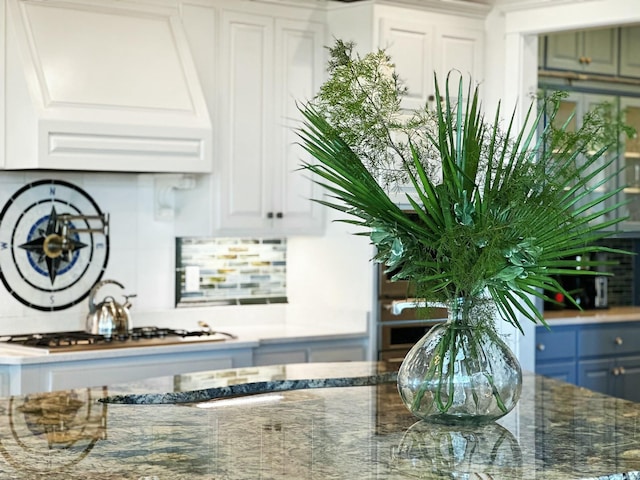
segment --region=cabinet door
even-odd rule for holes
[[[618,370],[614,371],[614,376],[616,376],[616,385],[615,396],[635,402],[640,402],[640,356],[636,356],[634,357],[623,357],[618,359],[617,364]]]
[[[297,104],[312,99],[319,89],[323,78],[325,64],[323,56],[324,46],[324,26],[317,23],[287,20],[277,20],[275,26],[275,116],[274,120],[275,136],[274,154],[271,159],[272,165],[272,180],[273,203],[271,208],[274,213],[273,228],[288,234],[295,233],[322,233],[325,208],[311,199],[321,199],[321,189],[309,178],[309,172],[299,170],[303,161],[312,162],[312,157],[300,147],[296,131],[300,126],[301,117]]]
[[[547,50],[546,67],[553,69],[576,71],[580,72],[613,75],[617,74],[618,48],[618,29],[598,29],[578,32],[566,32],[549,35],[547,39]]]
[[[573,92],[569,92],[569,96],[562,100],[559,111],[554,122],[558,126],[564,125],[568,120],[567,131],[575,131],[581,126],[584,115],[593,110],[596,106],[605,102],[610,103],[613,115],[617,114],[618,108],[618,102],[617,97],[608,95],[586,94]],[[617,178],[613,178],[605,182],[606,179],[615,173],[618,164],[615,160],[607,169],[601,172],[590,181],[590,185],[595,188],[594,193],[583,198],[576,206],[581,206],[588,203],[604,193],[617,187]],[[613,197],[603,203],[589,209],[584,213],[588,214],[595,213],[595,209],[602,210],[615,203],[617,198]],[[617,155],[616,149],[612,149],[600,158],[599,165]],[[602,221],[607,221],[620,213],[616,211],[605,215],[598,220]],[[594,145],[594,149],[599,146]]]
[[[634,139],[622,138],[623,146],[620,159],[622,167],[624,171],[620,180],[621,184],[625,186],[624,193],[624,199],[629,203],[621,208],[621,216],[626,216],[630,217],[623,227],[626,230],[632,230],[636,231],[640,229],[640,141],[637,136]],[[640,98],[626,97],[620,97],[620,108],[623,113],[624,117],[626,123],[634,127],[640,133]]]
[[[547,35],[547,51],[546,66],[551,69],[570,70],[574,71],[582,69],[582,63],[579,61],[582,56],[582,35],[578,32],[568,32]]]
[[[576,369],[577,347],[577,328],[570,326],[562,326],[548,330],[544,327],[536,327],[536,341],[535,370],[537,374],[546,376],[574,384],[577,382]]]
[[[220,180],[219,228],[230,230],[252,227],[257,230],[267,228],[271,221],[266,217],[271,208],[270,164],[272,160],[274,131],[272,118],[273,106],[273,52],[274,30],[272,18],[235,12],[223,11],[221,17],[221,33],[220,92],[224,92],[220,99],[220,114],[219,118],[221,163]]]
[[[366,353],[367,349],[364,343],[342,345],[338,344],[333,345],[329,343],[326,345],[320,345],[312,346],[310,349],[309,362],[334,362],[357,361],[362,361],[366,360]]]
[[[621,76],[640,77],[640,57],[638,54],[638,49],[640,45],[640,26],[629,26],[620,28],[620,69],[619,73]]]
[[[613,374],[615,366],[615,361],[611,358],[588,360],[580,360],[578,367],[578,385],[594,391],[610,395],[615,395],[616,378]]]
[[[403,99],[402,107],[409,109],[422,109],[434,94],[434,87],[433,78],[435,67],[433,62],[434,52],[434,37],[433,28],[426,23],[396,18],[382,18],[380,22],[380,30],[378,47],[386,49],[395,65],[396,71],[400,78],[408,88],[408,95]]]
[[[308,356],[308,352],[305,347],[297,348],[285,348],[281,349],[275,348],[266,348],[262,347],[254,350],[253,357],[253,362],[254,366],[276,365],[283,365],[299,363],[306,363],[309,361]]]
[[[323,209],[310,199],[319,198],[319,188],[299,168],[305,154],[296,144],[297,140],[295,129],[300,118],[296,103],[312,99],[320,85],[324,64],[323,57],[323,26],[312,22],[279,20],[272,17],[225,11],[221,17],[221,93],[220,138],[221,166],[219,178],[220,199],[217,229],[238,234],[249,231],[253,234],[321,233],[323,226]]]
[[[473,85],[481,84],[484,79],[483,74],[484,33],[481,29],[459,28],[452,26],[436,27],[436,70],[439,84],[443,90],[448,74],[450,78],[450,94],[456,97],[460,75],[466,86],[471,79]]]
[[[576,384],[576,362],[549,362],[547,363],[536,363],[536,374],[542,375],[569,383]]]
[[[615,28],[588,30],[583,33],[584,57],[585,61],[584,66],[584,71],[590,73],[613,75],[617,75],[618,57],[618,38],[619,30]]]

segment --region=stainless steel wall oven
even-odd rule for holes
[[[436,324],[445,321],[447,317],[447,312],[445,308],[417,308],[415,294],[408,281],[398,281],[394,282],[390,280],[394,272],[385,272],[386,268],[384,265],[378,265],[378,320],[377,324],[378,332],[378,359],[393,363],[400,364],[411,347],[431,328]]]

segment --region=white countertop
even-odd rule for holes
[[[628,306],[630,307],[614,307],[606,309],[596,310],[587,310],[583,311],[566,309],[557,311],[544,311],[544,317],[551,327],[559,325],[574,325],[598,323],[603,323],[633,321],[640,321],[640,307]]]
[[[206,320],[214,330],[226,331],[234,334],[238,338],[222,341],[206,341],[206,337],[180,344],[91,350],[51,353],[36,351],[18,351],[0,347],[0,365],[17,365],[40,364],[85,360],[98,358],[103,359],[184,352],[189,351],[248,349],[271,344],[312,341],[326,341],[369,337],[367,312],[332,311],[327,309],[307,309],[288,306],[277,307],[272,310],[244,308],[245,316],[239,316],[237,311],[227,310],[225,319],[218,311],[199,308],[177,309],[171,313],[163,312],[153,312],[137,315],[133,327],[149,325],[171,328],[198,329],[197,320]]]

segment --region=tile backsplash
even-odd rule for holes
[[[287,251],[285,238],[236,238],[200,237],[188,238],[176,238],[176,306],[218,305],[235,304],[282,303],[287,302],[286,281],[286,255]]]

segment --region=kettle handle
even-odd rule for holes
[[[99,282],[91,289],[89,297],[89,313],[95,313],[96,311],[95,296],[98,290],[103,286],[107,284],[114,284],[118,286],[123,289],[125,288],[120,282],[111,279],[107,279]]]

